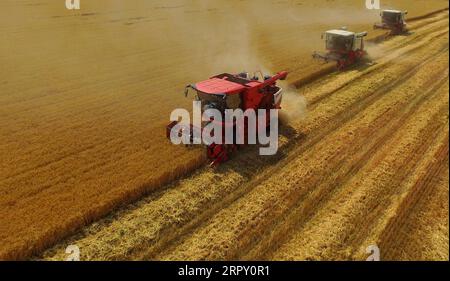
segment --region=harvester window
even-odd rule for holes
[[[383,19],[388,22],[395,22],[399,21],[399,14],[395,13],[391,13],[385,12],[383,15]]]
[[[201,102],[202,102],[202,106],[206,105],[207,104],[214,104],[216,108],[222,111],[225,109],[236,109],[241,108],[241,94],[220,95],[212,94],[208,94],[198,91],[198,97]]]
[[[333,50],[350,50],[352,46],[352,38],[349,36],[342,36],[331,34],[330,33],[327,37],[327,48]]]
[[[225,95],[208,94],[198,91],[198,97],[202,104],[202,106],[208,105],[213,107],[221,111],[222,111],[227,108],[226,97]]]
[[[198,95],[199,99],[203,102],[213,102],[224,103],[224,95],[209,94],[198,91]]]

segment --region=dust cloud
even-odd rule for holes
[[[174,32],[186,51],[195,56],[198,63],[189,70],[193,80],[200,80],[222,72],[236,73],[246,71],[251,75],[256,74],[272,75],[282,70],[275,67],[271,64],[270,58],[259,50],[260,39],[272,40],[270,33],[274,28],[274,23],[281,24],[286,20],[285,15],[289,12],[290,5],[278,5],[276,13],[267,13],[266,7],[258,1],[247,1],[239,2],[233,1],[221,2],[221,6],[214,1],[192,1],[189,6],[182,9],[174,9],[170,11],[170,29],[166,31],[171,36],[175,36]],[[295,87],[283,82],[281,85],[284,90],[280,119],[284,123],[290,123],[304,119],[306,115],[306,99],[296,91]],[[267,36],[261,36],[261,26],[265,26],[262,30],[267,30]],[[258,26],[259,31],[253,27]],[[189,21],[189,25],[184,24]],[[202,20],[199,19],[201,14]]]
[[[298,91],[294,86],[289,85],[284,82],[278,83],[283,89],[283,97],[281,105],[282,109],[279,114],[280,122],[285,125],[294,124],[303,121],[307,116],[307,102],[304,96],[300,93]]]

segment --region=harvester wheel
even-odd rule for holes
[[[345,69],[346,65],[346,60],[344,59],[340,59],[342,60],[338,60],[337,65],[338,70],[342,71],[343,70]]]
[[[213,143],[208,146],[207,147],[207,155],[209,159],[213,159],[217,158],[218,155],[223,151],[223,147],[222,145],[218,145],[214,143]]]
[[[208,158],[212,161],[210,166],[215,166],[219,164],[228,160],[228,152],[225,146],[226,145],[211,143],[207,148],[207,154]]]

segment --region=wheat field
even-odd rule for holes
[[[443,0],[383,1],[386,6],[408,9],[412,34],[376,43],[385,36],[383,31],[372,31],[372,24],[378,20],[378,11],[366,11],[363,1],[317,1],[295,0],[261,2],[256,0],[236,1],[179,0],[83,1],[81,10],[66,11],[63,1],[41,0],[4,0],[0,5],[0,259],[63,259],[65,247],[72,242],[81,246],[82,259],[214,259],[358,259],[364,256],[365,244],[376,243],[387,250],[387,259],[448,259],[448,217],[441,210],[448,207],[448,176],[445,171],[448,160],[448,83],[448,2]],[[259,158],[251,146],[218,170],[207,169],[203,148],[173,146],[165,138],[165,127],[174,108],[192,106],[182,93],[185,85],[222,72],[289,70],[288,88],[294,100],[300,96],[307,102],[307,113],[281,128],[279,153],[275,157]],[[369,30],[368,51],[375,63],[340,73],[334,72],[334,65],[312,61],[311,51],[324,49],[320,35],[324,30],[344,26],[357,31]],[[418,254],[407,248],[428,245]],[[436,219],[427,227],[428,218]]]

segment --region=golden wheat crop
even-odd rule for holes
[[[311,61],[311,51],[324,49],[319,33],[343,23],[339,17],[320,22],[331,4],[346,19],[349,29],[359,30],[370,29],[378,14],[356,9],[361,1],[278,1],[262,5],[257,1],[153,1],[137,0],[107,5],[102,1],[85,1],[81,11],[69,11],[55,1],[40,0],[34,5],[8,0],[0,2],[0,137],[0,259],[24,259],[40,253],[60,240],[64,241],[43,255],[47,258],[60,259],[68,240],[83,246],[82,256],[87,259],[181,259],[268,258],[277,256],[284,243],[282,229],[294,232],[315,213],[315,199],[326,201],[330,189],[337,190],[350,177],[369,160],[369,155],[403,119],[413,118],[406,114],[421,90],[431,85],[431,78],[441,77],[448,65],[443,60],[442,48],[448,47],[448,12],[444,11],[411,21],[411,27],[417,32],[410,36],[390,39],[379,49],[373,49],[375,65],[350,70],[344,74],[323,76],[334,68]],[[299,87],[308,104],[307,118],[292,122],[281,130],[279,155],[266,158],[256,158],[254,149],[248,148],[223,167],[213,171],[204,167],[205,155],[202,149],[172,146],[165,138],[164,131],[171,109],[192,106],[182,95],[183,85],[220,72],[244,70],[290,70],[289,84]],[[408,8],[411,18],[448,6],[448,2],[436,0],[411,4],[406,0],[396,0],[389,3]],[[388,245],[382,237],[396,237],[399,224],[395,217],[389,217],[390,236],[375,231],[369,237]],[[111,221],[98,220],[117,209]],[[382,31],[371,32],[372,41],[383,35]],[[415,202],[416,198],[405,189],[403,196]],[[352,256],[329,254],[322,258],[335,258]],[[81,235],[62,240],[81,229]],[[129,208],[119,209],[147,195]],[[424,60],[424,70],[414,67]],[[411,209],[412,204],[402,203],[405,209]],[[428,122],[423,121],[424,130],[429,130]],[[219,243],[213,247],[209,239],[214,239]],[[396,82],[402,74],[406,78]]]

